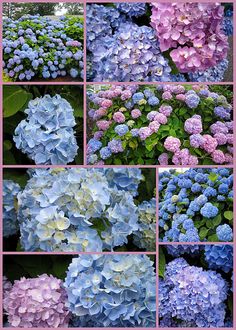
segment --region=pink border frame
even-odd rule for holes
[[[80,82],[69,82],[61,83],[53,82],[31,82],[3,83],[2,78],[2,68],[0,65],[0,100],[2,100],[2,90],[3,85],[27,85],[25,84],[32,85],[52,84],[59,85],[63,84],[68,85],[80,85],[84,86],[84,134],[84,164],[86,164],[86,89],[87,85],[100,84],[104,85],[107,84],[134,84],[132,83],[116,83],[104,82],[100,83],[92,82],[86,82],[86,75],[84,75],[84,81]],[[84,4],[84,15],[86,18],[86,4],[93,3],[116,2],[177,2],[173,0],[163,0],[157,1],[145,0],[96,0],[98,1],[90,0],[57,0],[7,0],[9,1],[0,0],[0,13],[2,12],[2,3],[7,2],[76,2]],[[48,166],[26,165],[3,165],[3,149],[2,145],[3,139],[3,119],[0,122],[0,141],[0,188],[2,192],[2,189],[3,170],[7,168],[36,168],[61,167],[56,165]],[[3,257],[9,255],[38,255],[55,254],[60,255],[75,255],[79,253],[61,252],[3,252],[3,242],[2,235],[0,235],[0,265],[3,266]],[[159,243],[157,238],[156,248],[156,252],[115,252],[117,254],[143,254],[156,255],[157,267],[158,269],[158,259],[159,245],[178,245],[179,243]],[[124,168],[128,167],[151,168],[156,168],[156,185],[158,188],[158,169],[160,166],[147,165],[137,166],[119,165],[115,166],[104,166],[110,168],[116,167],[120,167]],[[1,280],[0,289],[0,329],[3,329],[2,290],[2,280]],[[235,89],[236,77],[235,65],[234,64],[233,73],[233,82],[222,82],[216,84],[225,85],[231,84]],[[233,328],[219,328],[221,329],[231,329],[236,328],[236,303],[234,298],[233,313]],[[157,306],[157,319],[156,328],[151,329],[159,329],[158,324],[158,270],[157,272],[156,300]],[[236,161],[234,156],[234,161],[233,166],[207,166],[193,166],[202,168],[213,167],[231,168],[236,169]],[[86,23],[84,26],[84,63],[86,63]],[[229,2],[234,3],[234,28],[236,25],[236,14],[235,9],[236,0],[229,1],[225,0],[219,1],[223,3]],[[234,251],[235,252],[235,248],[236,226],[234,226],[234,239],[233,243],[224,243],[224,244],[233,245]],[[216,2],[211,0],[193,0],[190,2]],[[70,166],[63,166],[66,167],[77,167],[90,168],[93,167],[84,165],[78,166],[74,165]],[[136,84],[144,85],[155,84],[146,82],[144,83],[141,82]],[[236,195],[236,180],[234,177],[234,192]],[[113,254],[114,252],[105,252],[97,253],[95,254]],[[3,275],[3,267],[0,267],[0,275],[1,279]],[[234,255],[234,269],[235,271],[236,259],[236,252]],[[0,44],[2,40],[2,29],[0,28]],[[235,43],[234,41],[233,48],[233,54],[236,54]],[[210,242],[199,242],[198,244],[213,244]],[[187,330],[194,329],[206,329],[204,328],[183,328]],[[0,27],[2,26],[2,15],[0,14]],[[234,201],[234,214],[236,209],[236,198]],[[100,328],[103,329],[115,329],[119,330],[123,328]],[[0,231],[2,234],[2,221],[0,221]],[[0,53],[0,62],[2,62],[2,50]],[[1,102],[0,109],[2,119],[2,101]],[[2,220],[2,206],[0,209],[0,216]],[[236,281],[236,272],[234,272],[234,284]],[[156,230],[158,238],[158,221],[157,222]],[[166,330],[179,328],[160,328]],[[158,207],[157,208],[156,220],[158,220]],[[234,108],[236,108],[236,101],[234,97]],[[236,142],[234,145],[234,155],[236,150]],[[0,194],[0,203],[2,203],[2,194]],[[84,72],[86,72],[86,64],[84,64]],[[236,128],[236,120],[234,123],[234,131]],[[195,244],[197,243],[180,243],[182,244]],[[181,0],[178,2],[186,2],[186,0]],[[166,166],[166,168],[171,168],[174,166]],[[181,168],[181,166],[175,166],[175,168]],[[136,328],[141,330],[148,328]],[[22,329],[20,328],[8,328],[11,329]],[[82,328],[85,329],[96,329],[94,328]],[[85,252],[79,254],[90,254]],[[235,38],[235,28],[234,30],[234,40]],[[158,201],[158,192],[156,198]],[[216,83],[208,83],[212,85]],[[103,166],[95,166],[99,168]],[[223,243],[213,243],[216,244],[221,244]]]

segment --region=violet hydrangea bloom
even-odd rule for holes
[[[62,281],[50,275],[43,274],[35,278],[28,278],[30,279],[22,278],[14,282],[11,290],[5,294],[3,303],[8,319],[9,324],[13,327],[37,328],[52,328],[67,327],[69,323],[70,313],[65,304],[67,297],[65,289],[62,286]]]
[[[159,41],[161,51],[165,51],[172,48],[170,55],[178,68],[180,72],[190,72],[203,71],[214,66],[226,58],[228,49],[228,38],[224,33],[222,28],[224,15],[224,7],[217,3],[152,3],[152,8],[151,25],[156,31],[157,37]]]

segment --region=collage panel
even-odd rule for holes
[[[118,2],[108,1],[104,3],[98,2],[86,4],[86,15],[87,81],[102,82],[154,82],[217,82],[224,81],[229,82],[233,81],[233,3],[197,2],[166,2]]]
[[[234,217],[233,208],[234,188],[233,179],[233,168],[185,168],[184,167],[171,169],[167,168],[158,168],[158,180],[159,184],[158,189],[158,216],[159,242],[233,242]]]
[[[191,84],[131,84],[125,85],[113,84],[109,85],[95,84],[87,86],[87,164],[110,165],[183,165],[187,166],[206,165],[232,165],[233,161],[233,85]]]
[[[67,328],[71,327],[76,328],[88,327],[101,328],[112,328],[116,327],[125,328],[131,327],[154,328],[156,324],[156,285],[155,256],[142,254],[85,254],[76,256],[66,255],[52,255],[5,255],[3,262],[3,295],[4,327],[11,328]]]
[[[170,244],[159,246],[159,265],[158,306],[159,328],[233,328],[233,278],[234,274],[233,269],[233,245],[229,244],[183,245],[175,245]]]
[[[3,192],[3,243],[4,251],[33,252],[70,252],[141,251],[156,252],[156,170],[148,168],[74,168],[47,168],[27,169],[19,168],[4,169]]]
[[[77,85],[3,85],[3,142],[4,148],[3,165],[50,165],[83,164],[83,86]]]
[[[83,61],[84,35],[84,14],[83,3],[55,2],[11,2],[3,2],[3,24],[2,31],[3,39],[2,43],[3,61],[3,82],[27,81],[40,82],[50,81],[57,82],[83,81],[83,77],[84,65]]]

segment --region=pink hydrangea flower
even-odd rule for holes
[[[201,116],[195,115],[185,121],[184,127],[185,131],[189,134],[199,134],[203,131],[202,124]]]
[[[141,140],[144,140],[148,137],[153,133],[151,129],[148,127],[142,127],[140,128],[138,133]]]
[[[171,151],[171,152],[175,153],[180,150],[181,143],[179,139],[171,136],[167,137],[164,143],[164,146],[167,151]]]
[[[140,110],[138,109],[134,109],[131,111],[131,115],[133,119],[135,119],[141,116],[142,114]]]
[[[233,145],[234,141],[234,135],[232,134],[227,134],[227,143]]]
[[[159,112],[166,116],[166,117],[170,116],[171,112],[172,114],[173,108],[171,106],[167,105],[161,105],[159,109]]]
[[[218,164],[222,164],[225,163],[225,157],[224,153],[220,150],[214,150],[211,155],[212,159],[214,162],[214,163]]]
[[[167,165],[168,165],[168,154],[166,153],[162,153],[158,158],[158,160],[159,164],[164,166]]]
[[[171,100],[173,98],[172,94],[168,91],[164,92],[162,95],[162,99],[165,100]]]
[[[153,121],[155,117],[158,113],[157,111],[152,111],[147,114],[147,118],[149,121]]]
[[[99,109],[95,111],[93,118],[93,120],[97,120],[101,118],[107,114],[107,110],[103,108],[99,108]]]
[[[233,156],[231,154],[227,153],[225,155],[225,163],[229,164],[233,164]]]
[[[121,94],[121,100],[124,101],[131,98],[132,96],[132,95],[131,91],[127,90],[124,90]]]
[[[125,118],[124,114],[121,112],[115,112],[113,115],[113,120],[118,123],[124,123],[126,119]]]
[[[154,119],[154,120],[159,122],[159,123],[164,125],[167,124],[168,120],[168,119],[165,115],[161,113],[157,113],[157,114]]]
[[[185,92],[185,87],[181,85],[176,85],[178,86],[174,86],[173,89],[173,93],[176,94],[184,94]]]
[[[203,137],[204,139],[202,144],[201,147],[203,149],[208,153],[210,154],[211,153],[215,150],[218,145],[217,140],[210,135],[206,134],[207,135],[203,135]]]
[[[183,101],[184,102],[186,98],[185,94],[178,94],[177,96],[176,94],[176,99],[180,101]]]
[[[225,123],[218,121],[216,122],[210,126],[210,130],[213,135],[219,133],[227,134],[229,130]]]
[[[227,136],[225,134],[221,133],[218,133],[213,136],[217,141],[218,145],[225,145],[227,142]]]
[[[153,121],[151,122],[150,122],[148,127],[150,128],[153,133],[157,133],[160,127],[160,123],[157,121]]]
[[[172,160],[173,164],[176,165],[198,165],[198,158],[196,156],[192,156],[189,151],[189,149],[185,148],[178,151],[173,155]]]
[[[101,104],[102,107],[107,109],[108,108],[112,106],[113,102],[111,100],[107,99],[106,99],[102,101]]]
[[[188,72],[203,71],[214,66],[221,61],[226,58],[228,49],[228,38],[224,33],[222,27],[224,16],[224,8],[218,3],[187,3],[189,2],[181,3],[162,3],[156,2],[152,4],[151,25],[156,31],[161,51],[165,51],[173,47],[170,55],[178,68],[181,72]]]
[[[64,328],[68,327],[70,313],[66,307],[65,304],[67,297],[65,289],[63,287],[63,282],[59,279],[56,278],[51,275],[43,274],[36,278],[31,278],[27,279],[23,277],[19,280],[15,281],[11,290],[4,296],[4,306],[8,319],[9,324],[13,327],[32,328],[32,327],[39,328],[55,328],[62,327]]]
[[[106,131],[109,127],[111,125],[111,121],[101,120],[99,122],[98,120],[96,124],[99,130]]]

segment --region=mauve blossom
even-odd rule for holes
[[[211,136],[211,135],[206,134],[204,135],[203,136],[204,140],[201,146],[201,148],[205,150],[208,153],[212,153],[216,148],[218,144],[216,139]]]
[[[225,157],[224,153],[220,150],[214,150],[211,155],[213,161],[217,164],[221,164],[225,163]]]
[[[164,143],[164,146],[167,151],[170,151],[174,153],[178,151],[179,151],[181,144],[180,140],[177,138],[170,136],[168,137],[167,137]]]
[[[124,123],[125,121],[125,117],[123,113],[121,112],[115,112],[113,115],[113,120],[118,123]]]

